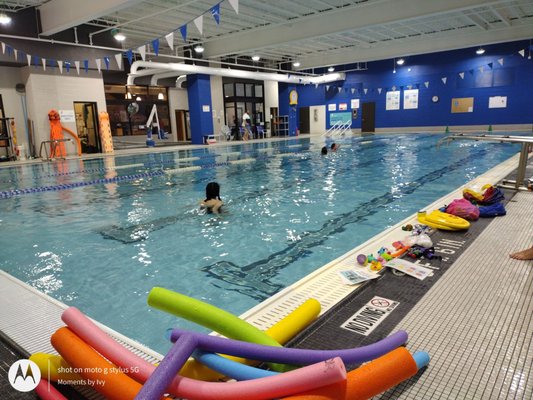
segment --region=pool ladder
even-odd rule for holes
[[[526,169],[528,158],[528,152],[533,149],[533,136],[527,136],[496,135],[490,134],[473,134],[457,133],[440,139],[437,144],[437,149],[444,143],[449,144],[451,141],[460,140],[489,141],[503,143],[522,143],[520,154],[516,180],[503,180],[499,186],[505,188],[520,190],[530,190],[533,183],[533,177],[528,180],[528,186],[524,185]]]

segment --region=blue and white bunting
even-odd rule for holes
[[[214,19],[218,26],[220,23],[220,4],[221,3],[217,4],[211,8],[211,13]]]
[[[170,32],[169,34],[165,35],[165,38],[170,49],[173,50],[174,48],[174,32]]]

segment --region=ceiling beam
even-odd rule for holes
[[[38,7],[40,14],[42,29],[41,35],[49,36],[100,17],[111,14],[121,9],[133,6],[141,2],[143,0],[91,0],[83,1],[61,0],[52,0]]]
[[[217,57],[249,50],[302,40],[342,32],[360,29],[382,24],[464,10],[481,6],[489,6],[498,1],[467,0],[428,1],[424,0],[385,0],[362,4],[300,18],[280,24],[250,31],[242,32],[209,41],[204,45],[206,58]]]
[[[337,54],[317,55],[299,58],[301,65],[298,69],[306,69],[331,65],[336,65],[390,59],[397,57],[439,52],[479,46],[528,39],[533,37],[533,24],[507,28],[495,29],[470,33],[459,30],[452,34],[442,37],[433,38],[423,37],[411,40],[401,43],[394,41],[387,45],[381,44],[368,49],[360,48]]]

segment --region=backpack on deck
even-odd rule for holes
[[[467,200],[463,198],[464,199],[455,199],[446,207],[445,212],[468,220],[474,221],[478,219],[480,215],[479,208],[471,203]]]
[[[506,211],[503,204],[501,202],[485,206],[481,206],[479,207],[480,217],[490,217],[501,216],[506,215]]]

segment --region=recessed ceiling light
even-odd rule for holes
[[[135,100],[137,101],[141,101],[142,100],[140,96],[137,96]]]
[[[405,62],[406,61],[402,58],[399,59],[395,62],[399,65],[403,65]]]
[[[293,62],[293,66],[296,67],[298,67],[302,64],[298,61],[294,61],[296,62]]]
[[[198,45],[194,47],[195,52],[198,53],[203,53],[205,49],[204,48],[202,45]]]
[[[163,93],[159,93],[158,96],[158,100],[164,100],[164,95]]]
[[[476,54],[481,55],[485,53],[485,49],[484,49],[480,47],[480,48],[476,50]]]
[[[12,19],[12,18],[5,13],[1,12],[3,13],[0,13],[0,24],[5,25],[9,25]]]
[[[328,72],[332,72],[336,69],[335,68],[331,66],[328,68]]]
[[[256,62],[260,60],[260,56],[258,55],[254,55],[250,58],[255,62]]]

